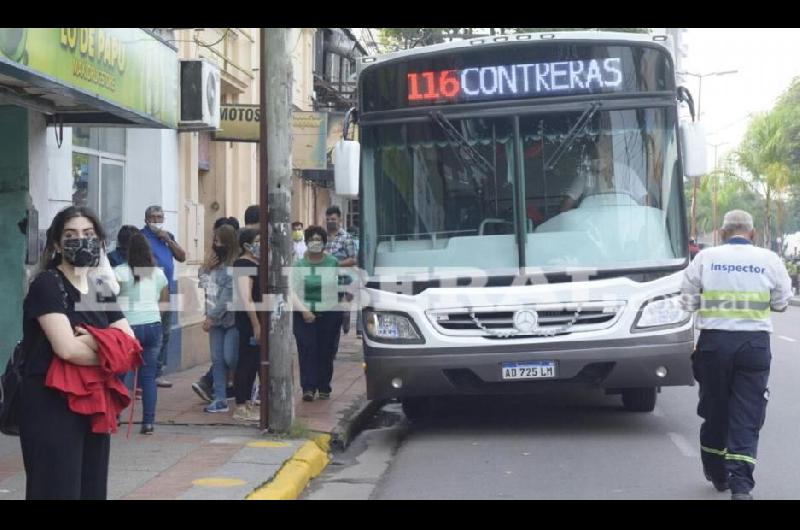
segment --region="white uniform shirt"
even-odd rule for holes
[[[735,237],[726,245],[704,249],[698,254],[685,271],[682,286],[682,303],[685,310],[698,311],[698,328],[737,331],[773,331],[770,316],[770,309],[781,311],[786,308],[792,295],[791,280],[785,267],[778,255],[768,250],[754,246],[744,238]]]

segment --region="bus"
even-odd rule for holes
[[[412,421],[430,414],[432,401],[440,396],[524,394],[567,384],[590,385],[620,396],[626,410],[652,412],[662,386],[692,385],[693,319],[677,304],[682,272],[689,262],[683,180],[705,174],[705,143],[689,91],[677,85],[670,37],[606,32],[567,32],[508,35],[459,41],[364,58],[357,85],[358,106],[346,117],[345,132],[353,121],[358,123],[359,141],[342,140],[336,147],[336,189],[359,199],[362,282],[363,342],[368,399],[398,399]],[[678,120],[684,102],[692,118]]]

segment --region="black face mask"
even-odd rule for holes
[[[65,261],[75,267],[94,267],[99,264],[101,249],[100,240],[96,237],[69,239],[64,241],[62,255]]]
[[[328,222],[327,225],[327,230],[329,234],[336,233],[338,232],[338,223],[334,222]]]

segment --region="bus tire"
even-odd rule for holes
[[[418,424],[427,421],[432,417],[433,408],[431,398],[421,397],[416,397],[412,398],[402,398],[402,410],[409,422]]]
[[[632,412],[652,412],[655,407],[657,396],[657,388],[653,387],[647,387],[645,388],[631,388],[622,390],[622,401],[625,409]]]

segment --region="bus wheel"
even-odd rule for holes
[[[412,423],[421,423],[431,418],[433,409],[431,398],[421,397],[417,397],[413,398],[402,398],[402,410],[408,420]]]
[[[636,412],[652,412],[655,406],[657,395],[657,389],[654,387],[649,387],[645,388],[631,388],[622,390],[622,400],[624,408],[629,411]]]

